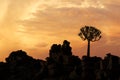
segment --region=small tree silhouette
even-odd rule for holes
[[[101,37],[101,31],[94,27],[90,26],[84,26],[86,27],[82,27],[80,30],[80,33],[78,34],[82,39],[83,40],[87,40],[88,42],[87,55],[89,58],[90,56],[90,41],[95,42],[93,41],[98,41]]]

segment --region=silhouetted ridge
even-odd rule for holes
[[[4,64],[7,64],[8,68],[8,72],[9,71],[7,74],[9,75],[8,79],[11,80],[33,80],[35,76],[39,74],[42,70],[45,63],[45,61],[36,59],[34,59],[31,57],[27,55],[27,53],[21,50],[17,50],[19,51],[15,51],[10,54],[6,59],[6,63]]]
[[[96,57],[83,56],[81,60],[79,57],[72,54],[72,49],[70,46],[70,42],[64,39],[63,44],[54,44],[52,45],[50,50],[49,51],[49,55],[46,59],[46,61],[38,59],[34,59],[33,57],[27,55],[27,53],[21,50],[11,52],[9,56],[6,58],[6,62],[0,62],[0,80],[120,80],[120,57],[118,56],[113,55],[110,53],[107,54],[104,58],[104,59],[94,56]]]

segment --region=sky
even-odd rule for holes
[[[35,58],[45,59],[49,54],[49,50],[52,44],[62,44],[64,40],[68,40],[71,44],[73,55],[76,55],[80,57],[84,55],[86,55],[87,45],[87,41],[82,41],[82,40],[78,35],[79,31],[80,33],[80,28],[85,26],[86,25],[95,27],[102,31],[102,37],[99,41],[93,42],[91,42],[91,56],[98,56],[102,57],[106,55],[107,53],[111,53],[114,55],[120,56],[120,4],[120,0],[0,0],[0,10],[1,8],[0,15],[0,45],[0,61],[4,61],[7,56],[13,51],[19,50],[23,50],[27,52],[28,54],[29,55]]]

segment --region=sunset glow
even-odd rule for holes
[[[71,42],[72,51],[74,55],[78,55],[80,57],[86,54],[87,41],[82,41],[78,35],[80,28],[86,25],[90,26],[88,25],[94,26],[102,31],[102,36],[101,40],[94,43],[91,43],[91,55],[94,56],[101,56],[101,57],[110,52],[115,55],[116,55],[120,56],[120,26],[120,1],[118,0],[99,0],[101,1],[95,0],[45,0],[0,0],[0,10],[1,8],[0,17],[0,28],[1,26],[0,33],[1,38],[0,41],[0,60],[3,61],[8,56],[10,52],[15,51],[20,49],[24,50],[30,55],[36,58],[40,58],[43,59],[48,56],[49,50],[52,44],[62,44],[63,40],[67,40]]]

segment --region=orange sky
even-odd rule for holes
[[[91,25],[96,27],[102,31],[102,36],[103,36],[101,40],[93,43],[91,43],[91,55],[94,56],[105,56],[105,54],[111,52],[112,54],[120,56],[120,26],[120,1],[118,0],[99,0],[101,1],[95,0],[44,0],[0,0],[0,11],[1,9],[0,16],[0,28],[1,26],[0,33],[0,37],[1,35],[0,42],[0,61],[2,61],[8,56],[11,51],[20,49],[24,50],[30,55],[36,58],[41,58],[43,59],[48,56],[49,50],[51,46],[53,43],[62,44],[63,40],[67,40],[71,42],[72,51],[74,55],[79,55],[81,58],[81,56],[86,54],[87,41],[82,41],[77,34],[79,33],[80,28],[84,26],[85,25]]]

